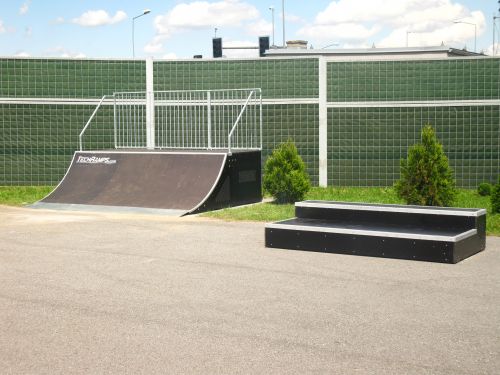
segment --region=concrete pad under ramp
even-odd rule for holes
[[[52,193],[33,206],[35,207],[74,210],[122,210],[161,212],[165,214],[177,216],[214,209],[257,202],[261,200],[261,160],[260,151],[251,151],[227,153],[221,152],[195,152],[99,151],[76,152],[65,176]]]

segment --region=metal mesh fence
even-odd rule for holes
[[[106,59],[96,60],[25,58],[0,58],[0,98],[66,98],[79,99],[100,98],[106,94],[110,94],[116,91],[138,91],[145,90],[145,60],[112,60]]]
[[[494,181],[500,172],[500,156],[500,60],[496,58],[456,58],[452,59],[407,61],[361,61],[327,62],[328,138],[327,172],[329,185],[389,186],[399,177],[399,159],[406,156],[408,147],[418,141],[421,127],[428,122],[434,126],[455,171],[458,184],[464,187],[475,187],[482,181]],[[78,135],[96,106],[96,100],[104,95],[124,91],[146,91],[146,65],[144,61],[114,60],[24,59],[0,59],[0,185],[56,184],[62,177],[74,151],[78,148]],[[305,162],[314,184],[318,183],[319,167],[319,145],[325,141],[319,138],[319,71],[317,58],[177,61],[154,61],[154,90],[208,90],[259,87],[263,88],[263,161],[280,142],[292,138]],[[84,150],[114,148],[114,112],[112,103],[106,102],[100,109],[84,137]],[[168,98],[160,98],[154,114],[157,121],[155,141],[168,149],[181,145],[183,140],[169,138],[175,125]],[[188,117],[197,118],[200,126],[185,125],[188,129],[187,146],[203,146],[207,116],[200,107],[178,106]],[[213,106],[210,118],[214,124],[221,118],[234,116],[230,109]],[[121,138],[122,146],[145,143],[143,133],[138,129],[134,141]],[[223,148],[225,128],[215,126],[213,138]],[[234,134],[235,142],[252,137],[242,132]],[[139,118],[143,119],[142,108],[134,107]],[[192,93],[191,101],[203,100]]]
[[[455,107],[441,107],[331,108],[328,113],[329,121],[329,134],[328,173],[329,185],[352,186],[391,186],[399,177],[399,169],[400,159],[407,156],[408,148],[419,141],[422,127],[426,124],[431,124],[434,128],[455,173],[457,184],[462,187],[476,188],[483,181],[495,182],[496,177],[500,172],[500,106],[457,106]]]
[[[78,134],[94,109],[96,105],[66,105],[2,104],[0,108],[0,185],[52,185],[57,184],[64,174],[74,152],[78,147]],[[93,126],[84,140],[84,148],[89,149],[98,149],[111,148],[113,144],[112,119],[113,115],[112,106],[104,106],[96,116]]]
[[[425,101],[448,100],[484,100],[500,98],[500,59],[477,59],[463,58],[460,59],[389,61],[354,61],[334,62],[328,63],[328,101],[335,102],[384,101]]]

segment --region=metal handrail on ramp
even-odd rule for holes
[[[90,117],[86,124],[82,130],[79,135],[79,143],[80,151],[83,151],[83,136],[85,132],[91,123],[93,119],[97,113],[102,104],[107,97],[114,97],[111,95],[104,95],[100,100],[98,104],[93,112]]]
[[[112,95],[103,96],[79,135],[80,150],[83,150],[83,137],[106,98],[113,98],[113,130],[114,148],[119,149],[144,148],[162,149],[227,150],[230,154],[232,149],[245,150],[262,150],[262,99],[261,88],[252,89],[204,90],[182,90],[146,92],[116,92]]]

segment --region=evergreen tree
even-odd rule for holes
[[[267,159],[264,166],[263,187],[265,191],[272,195],[278,203],[288,203],[303,200],[305,195],[309,190],[311,186],[310,180],[305,168],[305,165],[299,154],[295,145],[292,141],[288,141],[279,145]]]
[[[500,213],[500,177],[499,175],[497,185],[496,183],[494,187],[491,195],[491,199],[492,213]]]
[[[431,206],[448,206],[452,205],[456,197],[457,193],[453,172],[449,165],[448,159],[445,154],[442,146],[439,142],[431,125],[425,125],[422,130],[421,135],[421,142],[409,148],[407,159],[401,159],[400,166],[400,180],[395,183],[395,188],[399,197],[405,200],[407,204]]]

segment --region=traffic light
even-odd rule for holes
[[[213,56],[214,58],[218,58],[222,57],[222,38],[213,38]]]
[[[267,50],[269,50],[270,46],[270,39],[267,35],[266,37],[259,37],[259,55],[260,57],[264,57]]]

